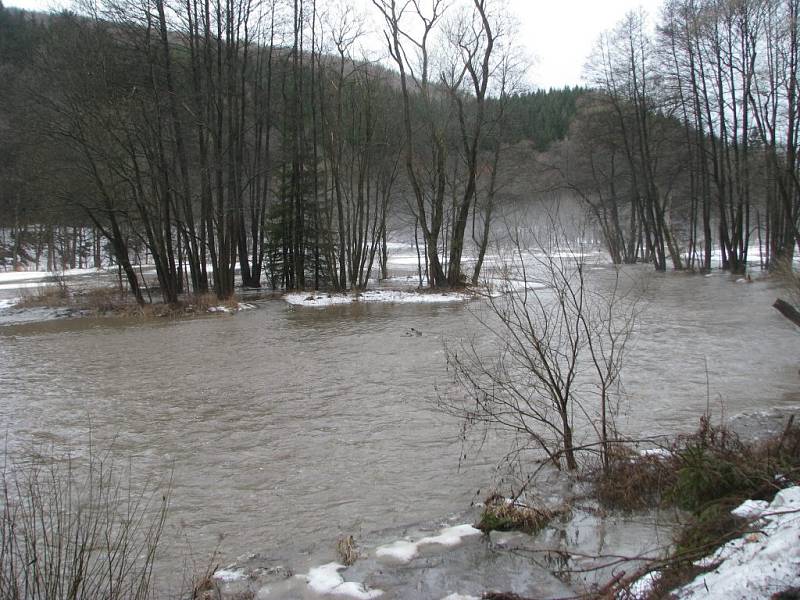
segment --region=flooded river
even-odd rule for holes
[[[443,342],[481,331],[471,313],[481,301],[441,305],[357,305],[315,309],[290,306],[277,298],[258,301],[257,309],[236,314],[173,321],[67,320],[0,326],[0,420],[11,454],[22,455],[36,447],[83,448],[91,435],[95,445],[133,462],[137,480],[165,481],[172,474],[172,499],[164,564],[178,572],[187,554],[203,565],[216,547],[223,561],[252,550],[305,567],[321,556],[333,560],[336,537],[343,532],[369,536],[466,511],[478,490],[489,484],[500,448],[488,447],[485,454],[460,463],[459,423],[435,410],[437,387],[448,385]],[[724,273],[711,276],[656,275],[648,276],[648,307],[642,315],[624,371],[626,394],[620,425],[630,435],[668,434],[693,428],[709,401],[713,413],[726,416],[772,410],[789,411],[799,406],[798,332],[770,306],[780,291],[767,282],[736,283]]]

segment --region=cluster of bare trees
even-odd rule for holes
[[[588,69],[595,90],[574,125],[570,158],[564,174],[571,187],[584,198],[603,229],[609,251],[616,262],[650,259],[660,271],[666,269],[668,258],[674,268],[710,269],[715,248],[722,267],[738,273],[745,270],[751,246],[758,242],[764,267],[794,255],[800,194],[797,177],[798,65],[798,3],[793,0],[670,0],[665,3],[656,35],[649,34],[644,14],[631,12],[615,30],[602,37]]]
[[[352,7],[331,7],[312,0],[186,0],[85,0],[78,13],[51,16],[17,87],[36,96],[36,105],[22,109],[17,139],[33,129],[54,154],[49,176],[64,182],[53,194],[83,208],[90,226],[104,235],[138,302],[144,302],[137,268],[143,249],[155,265],[163,301],[174,304],[182,293],[215,291],[222,298],[232,295],[237,272],[244,287],[261,287],[264,276],[273,287],[362,289],[377,270],[385,277],[389,211],[406,209],[423,233],[424,271],[431,286],[457,286],[466,279],[460,267],[469,217],[485,226],[475,238],[485,250],[496,187],[505,99],[514,84],[505,23],[495,4],[485,0],[468,0],[446,13],[442,0],[395,3],[389,0],[373,2],[387,45],[389,69],[365,58],[367,26]]]
[[[277,284],[302,289],[312,276],[317,287],[322,277],[338,288],[366,284],[372,261],[364,259],[366,245],[373,256],[385,224],[385,210],[394,179],[375,165],[391,164],[397,149],[386,142],[391,134],[375,122],[390,123],[387,104],[375,100],[386,86],[384,72],[356,63],[339,36],[340,62],[334,66],[324,52],[326,41],[313,3],[203,2],[172,3],[154,2],[108,2],[84,7],[88,16],[58,19],[38,66],[52,84],[44,93],[50,132],[64,141],[81,172],[92,180],[96,193],[82,204],[96,226],[108,238],[135,294],[143,302],[129,250],[131,237],[142,239],[153,259],[164,301],[174,303],[184,291],[203,293],[212,287],[220,298],[232,295],[237,266],[244,286],[259,287],[265,270]],[[345,109],[351,122],[341,122]]]
[[[403,101],[403,124],[405,136],[404,161],[412,192],[416,220],[422,230],[425,247],[428,281],[434,286],[458,286],[465,278],[461,270],[467,222],[476,202],[479,174],[489,175],[483,206],[484,232],[477,241],[482,258],[487,245],[500,148],[500,129],[510,84],[511,57],[501,46],[507,33],[499,16],[491,13],[488,0],[473,0],[471,11],[448,23],[445,34],[446,48],[452,55],[439,72],[438,78],[432,78],[432,36],[443,17],[445,4],[442,0],[434,0],[426,13],[418,1],[372,0],[385,19],[389,53],[399,72]],[[486,109],[490,91],[502,99],[491,113]],[[451,209],[451,226],[443,233],[444,217],[449,204]],[[485,145],[493,146],[493,151],[483,152]],[[420,103],[412,102],[412,96],[419,97]],[[479,266],[472,279],[478,279]]]

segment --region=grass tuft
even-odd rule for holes
[[[15,306],[21,308],[60,308],[70,304],[70,295],[66,287],[61,285],[41,285],[37,287],[23,290],[21,297]]]
[[[534,534],[546,527],[553,518],[557,516],[562,512],[543,508],[530,507],[511,502],[499,495],[492,495],[485,502],[484,509],[481,514],[480,520],[476,527],[485,533],[493,531],[520,531],[530,534]]]
[[[359,559],[359,554],[355,540],[352,535],[341,535],[337,541],[336,550],[341,563],[348,567],[352,565]]]

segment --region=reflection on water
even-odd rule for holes
[[[329,557],[339,532],[371,532],[435,519],[465,508],[489,479],[499,449],[488,448],[483,458],[460,465],[459,424],[434,410],[437,385],[448,385],[443,341],[481,332],[470,313],[478,305],[352,305],[323,310],[292,308],[277,300],[266,300],[255,310],[231,316],[174,321],[79,320],[0,327],[0,420],[13,453],[37,443],[81,447],[90,431],[98,447],[112,445],[117,456],[134,458],[140,478],[174,478],[169,545],[180,556],[188,545],[202,562],[218,544],[224,558],[255,549],[291,560],[323,551]],[[779,292],[768,283],[736,284],[726,275],[707,276],[651,275],[648,287],[649,306],[641,319],[624,372],[628,402],[620,426],[632,435],[674,432],[692,428],[706,408],[707,392],[713,411],[727,415],[797,403],[797,332],[769,306]]]

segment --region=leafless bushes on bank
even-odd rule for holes
[[[556,215],[551,215],[546,239],[521,229],[512,232],[512,252],[490,284],[497,292],[487,294],[485,308],[473,313],[487,335],[448,346],[447,358],[461,393],[441,398],[443,409],[464,419],[465,431],[478,426],[502,430],[519,436],[521,450],[541,450],[554,465],[574,471],[578,466],[578,452],[593,452],[606,465],[615,434],[614,419],[618,407],[620,376],[626,346],[634,327],[640,294],[624,280],[621,270],[610,268],[595,277],[585,252],[566,241],[565,228]]]
[[[117,467],[108,455],[99,456],[91,450],[86,460],[63,457],[46,457],[42,460],[17,462],[6,457],[2,473],[2,511],[0,515],[0,596],[6,600],[61,599],[142,600],[153,597],[152,573],[157,549],[167,515],[168,494],[161,495],[148,488],[136,489],[130,475]]]

